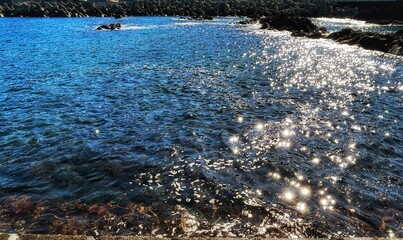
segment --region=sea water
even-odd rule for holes
[[[402,237],[403,126],[402,122],[403,58],[352,46],[339,44],[327,39],[316,40],[292,37],[288,32],[260,30],[258,25],[237,25],[234,18],[218,18],[212,21],[191,21],[170,17],[132,17],[116,20],[109,18],[0,18],[0,230],[38,233],[99,235],[105,234],[172,236],[207,236],[326,237],[361,236]],[[316,23],[334,30],[346,26],[389,31],[388,27],[347,20],[315,19]],[[95,31],[96,26],[113,22],[121,23],[123,29],[115,31]]]

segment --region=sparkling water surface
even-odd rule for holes
[[[263,31],[256,25],[237,25],[234,18],[219,18],[212,21],[190,21],[169,17],[133,17],[116,20],[109,18],[0,18],[0,222],[0,230],[41,233],[158,235],[169,236],[254,236],[299,237],[362,236],[403,237],[402,222],[403,199],[402,122],[403,61],[401,57],[365,50],[356,46],[341,45],[326,39],[315,40],[291,37],[289,32]],[[122,23],[120,31],[95,31],[96,26],[112,22]],[[349,25],[330,19],[318,19],[320,23],[330,29],[337,25]]]

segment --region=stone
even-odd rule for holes
[[[292,32],[292,36],[304,36],[311,35],[317,37],[320,33],[320,29],[315,25],[312,22],[309,18],[295,15],[289,15],[285,13],[278,13],[272,12],[271,14],[265,17],[261,17],[259,21],[262,29],[267,29],[284,30]]]
[[[111,23],[113,24],[108,24],[102,25],[96,28],[96,30],[116,30],[121,29],[121,24],[119,23]]]

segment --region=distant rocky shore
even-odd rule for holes
[[[92,2],[78,1],[60,2],[36,1],[18,2],[12,5],[5,3],[0,6],[0,16],[11,17],[63,17],[112,16],[189,16],[202,19],[214,16],[243,16],[256,17],[266,15],[268,10],[281,11],[286,11],[290,14],[302,16],[319,16],[326,15],[331,10],[327,0],[307,0],[302,2],[274,0],[253,1],[235,0],[177,0],[173,1],[163,0],[135,0],[119,3],[114,3],[96,4]]]

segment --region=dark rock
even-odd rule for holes
[[[262,22],[261,25],[261,29],[270,29],[270,24],[266,22]]]
[[[393,34],[384,34],[369,32],[364,32],[359,30],[355,30],[349,28],[343,29],[337,32],[332,33],[327,37],[341,43],[353,45],[358,45],[366,49],[380,51],[399,55],[403,55],[403,40],[402,29]]]
[[[310,33],[306,35],[306,37],[314,39],[318,39],[323,37],[322,33],[320,32],[312,32],[314,33]]]
[[[261,28],[264,29],[269,29],[282,30],[291,31],[293,36],[306,36],[311,34],[316,36],[320,33],[320,29],[315,25],[311,21],[311,20],[306,17],[302,17],[293,15],[289,15],[284,13],[272,13],[268,16],[260,18]]]
[[[399,30],[394,34],[397,36],[403,37],[403,29]]]
[[[114,17],[116,19],[120,19],[124,17],[120,14],[115,14]]]
[[[108,24],[102,25],[96,28],[96,30],[116,30],[121,29],[121,24],[119,23],[111,23],[113,24]]]
[[[243,20],[236,22],[236,24],[245,25],[249,24],[253,24],[256,23],[256,19],[249,19],[247,20]]]
[[[328,32],[326,28],[324,27],[319,27],[319,31],[322,33],[327,33]]]
[[[293,31],[291,34],[291,36],[298,37],[303,37],[308,35],[302,31]]]
[[[211,16],[193,16],[189,18],[187,19],[189,20],[213,20],[213,17]]]

